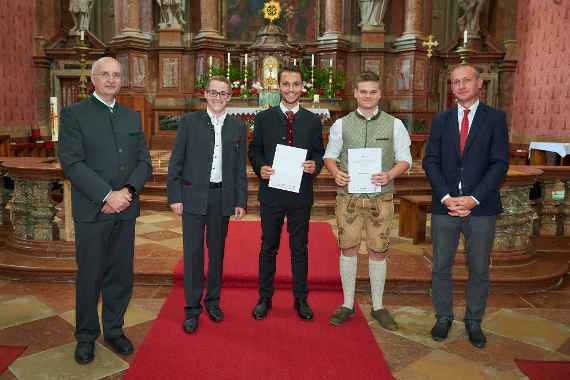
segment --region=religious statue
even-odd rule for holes
[[[186,22],[184,19],[184,0],[156,0],[160,8],[160,21],[159,25],[160,29],[178,29],[182,26],[186,24]]]
[[[94,0],[70,0],[69,5],[69,10],[72,16],[74,23],[74,27],[70,30],[70,34],[77,34],[81,31],[89,31],[90,18],[91,14],[94,4]]]
[[[480,35],[480,15],[487,0],[459,0],[457,1],[461,15],[458,20],[459,27],[461,32],[467,30],[469,35],[478,36]]]
[[[376,27],[383,26],[383,19],[385,15],[387,8],[389,4],[389,0],[359,0],[361,20],[359,26],[364,27]]]

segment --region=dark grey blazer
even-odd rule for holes
[[[183,203],[184,212],[205,215],[207,211],[207,205],[215,139],[214,127],[206,111],[204,110],[186,114],[181,119],[178,125],[175,145],[169,162],[167,191],[169,204],[178,203]],[[246,208],[247,200],[246,157],[247,132],[244,122],[237,117],[227,114],[222,129],[222,208],[224,216],[234,215],[235,207]]]
[[[111,190],[119,190],[127,184],[134,186],[138,194],[143,188],[144,184],[152,175],[152,164],[141,127],[139,114],[117,103],[112,113],[105,104],[91,96],[85,100],[67,107],[62,111],[58,150],[59,159],[66,177],[72,182],[72,203],[74,220],[80,222],[90,222],[113,218],[117,215],[107,215],[100,212],[103,205],[103,200]],[[122,220],[135,219],[140,213],[139,201],[136,195],[131,205],[117,216]]]

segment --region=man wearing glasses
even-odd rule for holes
[[[259,299],[252,312],[254,320],[264,319],[272,305],[273,285],[276,269],[276,256],[279,250],[281,231],[286,216],[289,236],[293,282],[294,307],[302,320],[313,320],[313,312],[307,301],[308,291],[307,279],[308,269],[308,252],[307,247],[310,213],[313,202],[313,180],[319,173],[323,165],[323,146],[321,121],[317,115],[299,106],[299,101],[303,86],[301,73],[297,67],[284,67],[279,71],[278,80],[281,96],[281,105],[259,113],[256,119],[253,139],[249,149],[249,158],[255,172],[260,179],[258,198],[260,202],[262,237],[259,265]],[[268,187],[269,178],[274,172],[272,166],[277,144],[288,145],[308,150],[303,166],[302,182],[298,193]]]
[[[246,156],[247,131],[243,120],[227,114],[226,108],[231,96],[230,82],[224,76],[212,76],[209,80],[205,94],[207,105],[206,110],[189,113],[183,116],[179,122],[175,144],[169,164],[167,193],[169,205],[175,214],[182,216],[183,227],[185,316],[182,329],[189,334],[197,330],[202,306],[204,259],[204,232],[208,249],[208,265],[207,286],[204,302],[205,309],[210,319],[215,322],[220,322],[225,318],[220,306],[221,284],[225,241],[228,229],[229,219],[232,214],[237,221],[245,215],[247,196],[247,187],[245,161]]]
[[[133,345],[123,332],[124,316],[132,293],[135,226],[136,218],[140,212],[138,194],[152,174],[151,160],[146,145],[138,113],[119,104],[115,97],[121,88],[121,67],[118,61],[110,57],[104,57],[93,63],[91,77],[95,90],[90,97],[63,110],[59,142],[59,159],[65,175],[72,183],[72,202],[75,231],[77,269],[76,284],[76,327],[75,336],[78,343],[75,352],[75,360],[80,364],[87,364],[94,359],[94,343],[100,333],[97,303],[102,292],[102,319],[105,342],[115,351],[125,356],[133,353]]]

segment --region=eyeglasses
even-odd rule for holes
[[[207,90],[206,92],[210,97],[217,98],[217,97],[224,98],[228,98],[232,96],[231,92],[222,91],[212,90]]]
[[[452,80],[451,83],[452,86],[457,87],[461,85],[468,85],[474,80],[471,78],[462,78],[464,79],[459,80],[461,79]]]
[[[106,80],[112,79],[116,80],[121,78],[121,73],[115,72],[111,73],[107,72],[102,72],[104,73],[96,73],[92,75],[101,77]]]

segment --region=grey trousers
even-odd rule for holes
[[[490,283],[489,276],[489,260],[495,235],[496,216],[470,216],[463,218],[446,215],[437,215],[433,214],[432,221],[433,261],[432,266],[432,302],[438,319],[444,319],[453,320],[453,294],[452,269],[461,232],[464,236],[469,276],[466,284],[465,295],[466,303],[465,320],[481,321],[485,312]]]

